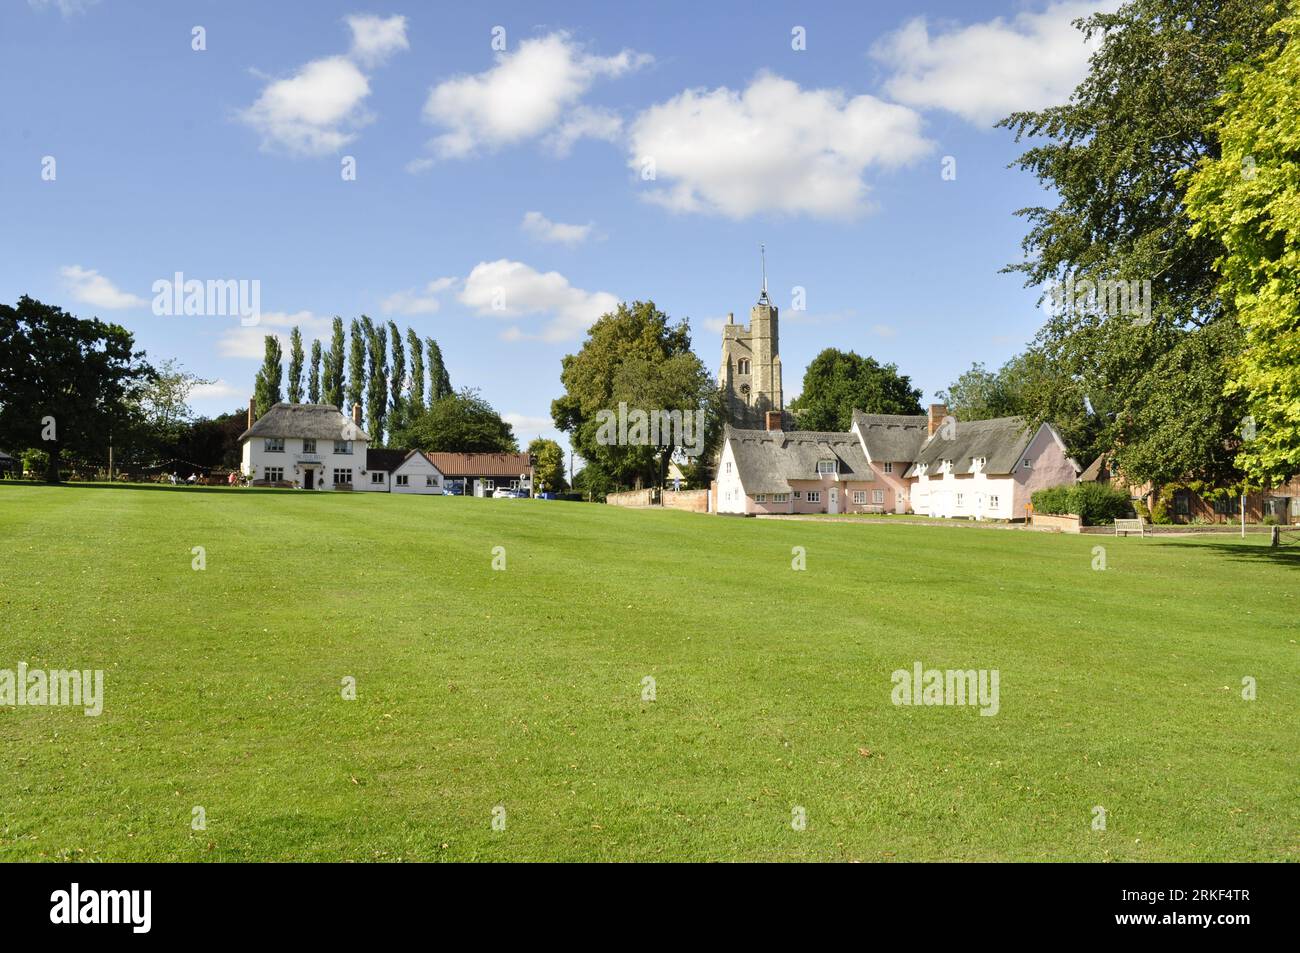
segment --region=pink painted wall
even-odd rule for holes
[[[746,499],[746,512],[756,514],[826,513],[829,500],[829,492],[832,487],[837,489],[839,496],[838,513],[869,512],[876,504],[872,504],[872,490],[882,488],[877,484],[861,481],[841,482],[825,477],[821,479],[790,481],[791,488],[800,492],[801,498],[782,503],[773,503],[770,494],[766,503],[757,503],[752,495]],[[854,490],[866,491],[866,504],[855,504],[851,501]],[[820,502],[810,504],[806,498],[809,490],[821,492]],[[886,492],[887,500],[890,493]]]
[[[1032,493],[1040,489],[1076,482],[1077,471],[1048,428],[1044,424],[1021,456],[1031,458],[1033,468],[1026,470],[1018,460],[1012,475],[1015,489],[1013,498],[1015,518],[1024,519],[1026,512],[1026,507],[1031,501]]]

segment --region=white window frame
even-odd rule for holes
[[[832,475],[838,472],[837,467],[838,461],[834,459],[823,459],[816,462],[816,472],[819,476],[826,475]]]
[[[426,475],[426,487],[433,487],[437,485],[436,478],[432,475]]]
[[[873,504],[879,505],[883,505],[885,501],[885,494],[883,489],[876,489],[872,491],[873,497]]]
[[[755,494],[755,503],[767,503],[767,494],[763,493]]]
[[[893,473],[893,461],[884,462],[882,468],[884,473],[889,474]]]
[[[1032,469],[1032,462],[1031,458],[1026,457],[1022,459],[1022,467],[1025,469]]]
[[[303,444],[303,454],[314,454],[317,452],[316,445],[316,440],[312,438],[304,438],[302,442]]]
[[[333,452],[338,455],[349,455],[353,453],[353,442],[349,440],[335,440]]]
[[[990,495],[988,498],[988,504],[990,508],[999,508],[999,495]]]
[[[385,482],[385,472],[380,470],[371,470],[371,481],[372,485],[381,484]]]
[[[285,450],[285,443],[284,438],[278,437],[269,437],[264,439],[264,452],[271,453],[283,453]]]
[[[790,493],[778,493],[773,495],[773,503],[785,503],[790,501]]]
[[[821,498],[820,491],[816,490],[808,490],[806,496],[806,502],[811,503],[821,503]]]
[[[866,490],[853,490],[853,503],[856,505],[866,505]]]
[[[793,500],[797,501],[801,500],[802,496],[802,491],[798,490],[792,491],[792,496]]]
[[[352,485],[353,481],[352,468],[333,468],[332,477],[334,485]],[[340,474],[345,475],[346,479],[340,479]]]
[[[398,474],[395,478],[395,485],[401,487],[409,487],[409,474]]]
[[[496,488],[494,479],[488,478],[483,478],[483,484],[485,491],[494,491]]]
[[[283,466],[272,467],[268,466],[264,468],[264,479],[268,482],[282,482],[284,478],[284,470]]]

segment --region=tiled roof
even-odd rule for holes
[[[531,465],[528,453],[476,453],[432,452],[425,455],[446,478],[477,477],[495,477],[499,476],[515,478],[531,471]]]
[[[380,471],[391,472],[397,469],[410,453],[411,451],[399,449],[382,449],[368,448],[366,454],[366,468],[370,471]]]
[[[911,462],[915,460],[920,449],[927,437],[928,419],[926,415],[902,415],[868,414],[855,410],[852,415],[853,424],[862,435],[868,452],[874,461]]]
[[[837,459],[839,476],[856,481],[869,482],[875,479],[860,443],[854,434],[841,432],[740,430],[728,427],[723,440],[729,442],[736,462],[739,478],[746,494],[789,492],[791,480],[818,480],[816,467],[819,460]]]
[[[277,403],[240,436],[240,441],[255,437],[300,438],[331,440],[346,440],[369,441],[369,436],[333,405]]]

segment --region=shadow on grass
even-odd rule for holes
[[[301,492],[291,488],[178,485],[143,483],[65,482],[54,484],[35,481],[19,480],[0,480],[0,489],[8,487],[40,487],[60,489],[142,490],[175,493],[289,493]],[[322,496],[326,491],[320,491]],[[314,493],[318,491],[304,491]]]
[[[1241,561],[1272,564],[1300,570],[1300,543],[1285,544],[1275,548],[1268,545],[1248,545],[1217,543],[1203,544],[1205,548],[1217,551],[1230,558]]]

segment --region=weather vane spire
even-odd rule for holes
[[[768,301],[766,272],[765,257],[765,244],[760,242],[760,252],[762,276],[762,289],[760,297],[760,302],[767,303]]]

